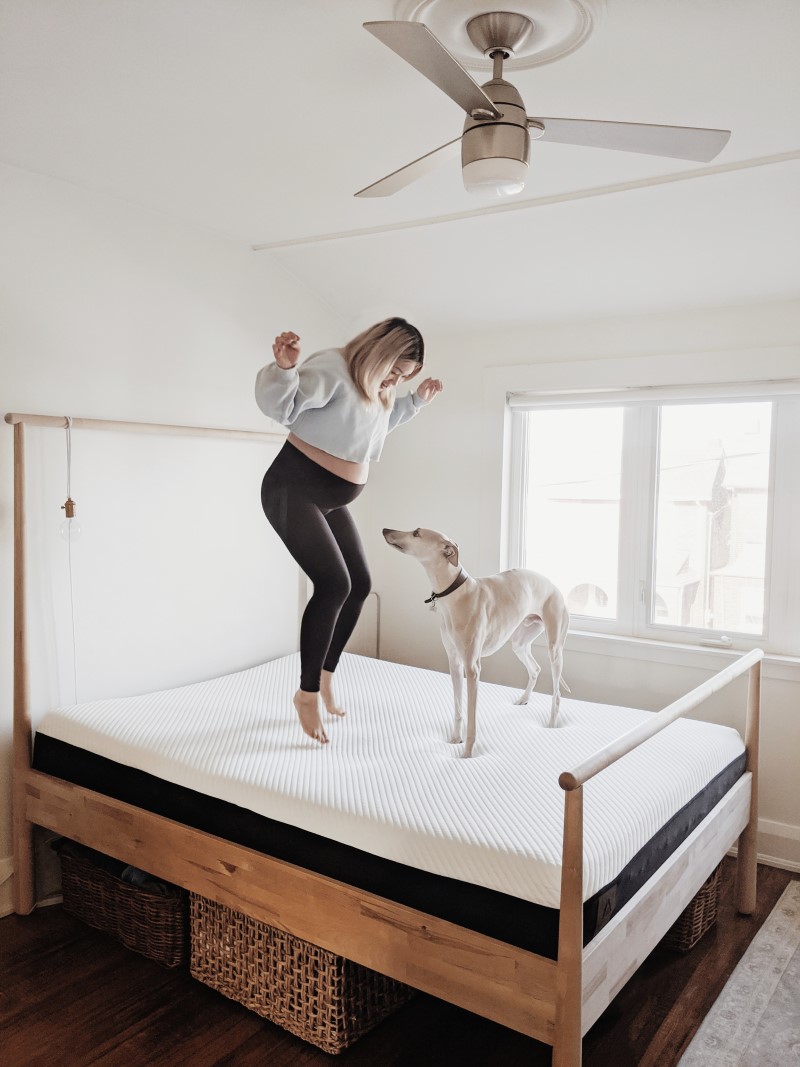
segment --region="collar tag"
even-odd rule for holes
[[[446,596],[458,589],[467,580],[468,576],[467,572],[462,567],[455,580],[443,591],[439,593],[432,591],[431,596],[423,601],[430,606],[429,611],[436,611],[436,601]]]

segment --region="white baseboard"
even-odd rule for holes
[[[800,863],[780,856],[775,856],[763,851],[757,851],[757,863],[767,866],[788,871],[794,873],[800,873]],[[728,850],[727,855],[732,858],[737,858],[739,849],[735,846]]]
[[[800,826],[763,819],[759,819],[758,858],[760,862],[794,872],[800,872]]]
[[[759,819],[759,832],[770,835],[795,841],[800,842],[800,825],[787,824],[771,820]]]
[[[794,873],[800,873],[800,862],[787,860],[780,857],[776,857],[763,853],[758,853],[758,862],[768,866],[788,871]]]
[[[772,867],[796,873],[800,872],[800,827],[768,820],[759,820],[757,862]],[[729,856],[736,857],[738,852],[735,845],[728,852]]]

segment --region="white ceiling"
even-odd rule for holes
[[[361,28],[362,21],[425,14],[426,3],[374,0],[0,0],[0,160],[193,223],[260,249],[252,254],[275,257],[346,318],[357,319],[398,312],[438,330],[486,328],[556,317],[619,314],[798,297],[800,293],[800,2],[786,0],[585,0],[598,18],[589,39],[571,55],[546,65],[507,70],[532,114],[730,128],[730,143],[711,165],[554,144],[533,144],[531,176],[522,196],[499,207],[466,194],[456,162],[386,200],[355,200],[352,192],[460,134],[463,116],[454,103]],[[455,22],[469,6],[468,0],[447,0]],[[556,0],[503,0],[513,10]]]

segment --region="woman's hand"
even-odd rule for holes
[[[282,333],[276,337],[272,348],[276,364],[283,369],[290,369],[296,366],[300,357],[299,335],[290,331]]]
[[[431,400],[443,390],[443,383],[440,379],[427,378],[421,382],[416,391],[420,399],[426,403]]]

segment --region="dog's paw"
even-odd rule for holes
[[[462,740],[462,735],[458,732],[453,732],[449,739],[449,743],[454,744],[460,744]]]
[[[528,704],[529,700],[529,694],[523,693],[514,702],[516,706],[524,705]]]

